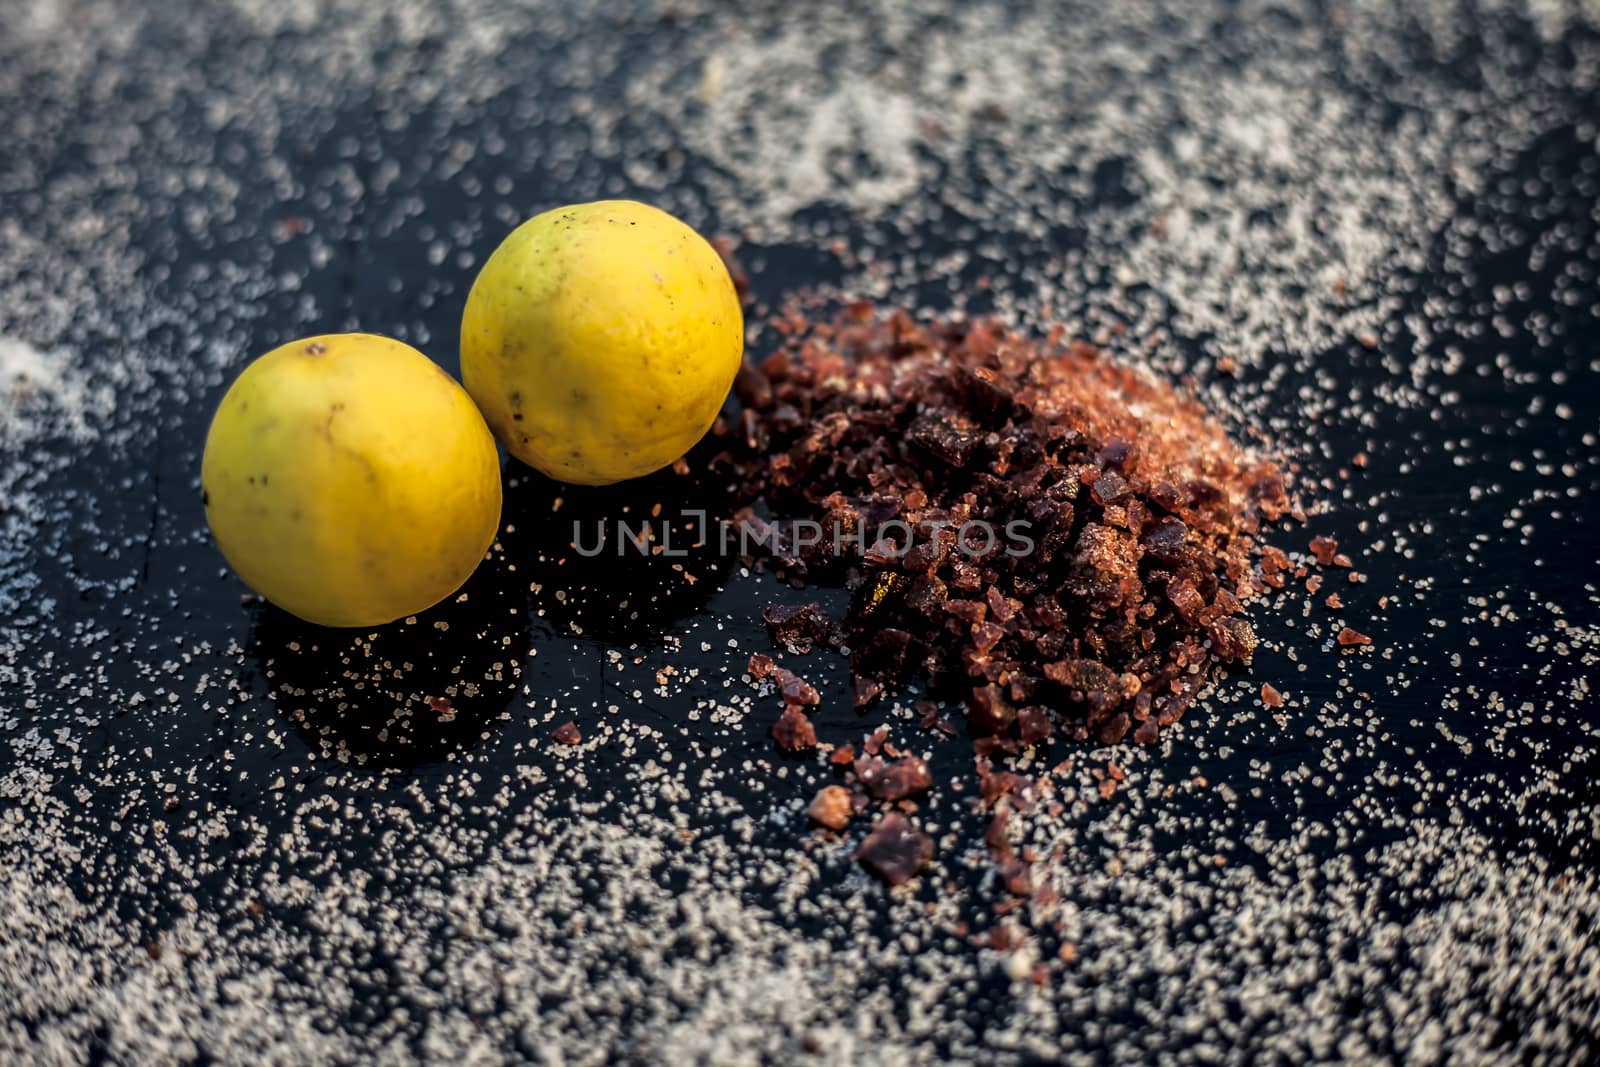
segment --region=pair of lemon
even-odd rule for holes
[[[373,626],[420,612],[460,589],[492,544],[501,518],[501,482],[496,444],[555,480],[604,485],[649,473],[676,460],[710,429],[742,360],[743,324],[738,294],[718,253],[687,225],[660,210],[631,201],[604,201],[555,209],[521,224],[489,258],[469,293],[460,337],[463,386],[421,353],[399,341],[367,334],[328,335],[297,340],[263,355],[245,369],[220,402],[206,442],[200,478],[208,524],[225,558],[250,588],[302,619],[330,626]]]

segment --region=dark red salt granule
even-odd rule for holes
[[[1011,856],[1012,851],[1007,831],[1010,820],[1010,809],[1006,806],[997,806],[985,835],[984,841],[996,858],[1002,860]]]
[[[933,784],[931,772],[926,762],[919,757],[909,755],[887,761],[879,757],[866,757],[855,761],[854,770],[862,786],[876,799],[894,801],[927,791]]]
[[[1371,637],[1349,627],[1343,627],[1337,635],[1337,643],[1341,646],[1347,647],[1358,646],[1368,646],[1372,644]]]
[[[1019,808],[1027,808],[1031,803],[1031,792],[1035,786],[1034,780],[1029,776],[1010,771],[996,770],[987,758],[980,756],[976,762],[976,772],[978,777],[980,802],[987,807],[995,806],[1002,800],[1009,801]]]
[[[1013,856],[1001,860],[997,865],[1005,887],[1009,893],[1017,897],[1027,897],[1033,894],[1034,887],[1030,865]]]
[[[772,727],[772,735],[778,747],[785,752],[797,752],[809,750],[816,746],[817,740],[813,724],[797,704],[786,703],[781,714]]]
[[[790,670],[780,667],[774,667],[771,673],[771,679],[777,684],[780,695],[786,704],[810,706],[820,704],[820,696],[817,690],[808,682]]]
[[[904,815],[891,811],[883,816],[857,848],[856,859],[866,871],[893,887],[908,881],[931,862],[934,844],[927,835],[916,829]]]
[[[1258,641],[1242,612],[1246,602],[1295,571],[1286,554],[1258,541],[1260,525],[1295,513],[1280,470],[1240,448],[1196,401],[1085,344],[1011,333],[993,322],[920,324],[901,311],[884,317],[858,304],[828,323],[792,318],[778,324],[787,339],[738,385],[743,408],[727,452],[750,498],[764,497],[775,515],[818,520],[827,534],[819,545],[786,540],[781,525],[769,543],[778,564],[791,578],[843,576],[854,594],[847,616],[837,624],[814,605],[770,608],[765,617],[774,641],[795,651],[843,641],[851,646],[854,700],[861,709],[918,673],[927,676],[933,695],[961,702],[984,751],[1004,751],[1043,740],[1058,730],[1075,740],[1154,742],[1225,665],[1250,660]],[[1318,538],[1312,552],[1332,559],[1334,543]]]
[[[774,683],[783,702],[792,705],[816,705],[820,703],[820,695],[814,686],[791,670],[776,665],[770,657],[761,653],[751,655],[747,670],[755,681],[770,681]]]
[[[573,721],[568,721],[556,727],[552,733],[552,737],[556,742],[566,745],[576,745],[582,742],[581,732]]]
[[[740,514],[790,583],[842,581],[853,595],[844,619],[835,620],[817,604],[775,605],[763,613],[773,643],[799,655],[821,646],[851,649],[852,703],[861,711],[917,675],[927,680],[930,696],[961,704],[974,739],[980,805],[994,814],[987,840],[1014,908],[1033,895],[1032,854],[1012,855],[1006,821],[1049,801],[1053,783],[999,768],[990,759],[1063,733],[1072,740],[1153,744],[1227,665],[1251,660],[1258,638],[1243,614],[1250,599],[1272,590],[1318,592],[1324,577],[1259,538],[1263,524],[1305,520],[1279,468],[1241,448],[1202,406],[1174,388],[1055,331],[1038,340],[985,321],[918,323],[901,311],[882,316],[863,302],[824,322],[791,311],[774,323],[784,342],[757,367],[745,366],[736,383],[740,417],[718,422],[725,449],[713,462],[731,466],[749,502],[764,499],[775,517],[815,520],[826,533],[819,543],[804,543],[746,509]],[[806,809],[814,822],[839,831],[874,804],[903,808],[934,783],[924,760],[897,752],[882,726],[859,747],[839,746],[830,757],[846,784],[825,786]],[[889,810],[857,848],[862,867],[895,886],[929,863],[933,844],[899,811]],[[777,680],[786,706],[772,733],[791,752],[816,745],[815,731],[795,699],[805,682],[758,655],[751,676]],[[967,537],[969,522],[1030,542],[1020,553]],[[921,728],[955,735],[959,728],[930,700],[917,703]],[[1331,537],[1316,537],[1310,551],[1319,567],[1352,566]],[[1115,763],[1093,773],[1103,799],[1110,801],[1127,776]],[[1268,708],[1285,702],[1268,683],[1260,693]]]
[[[773,605],[764,610],[763,617],[773,642],[784,646],[791,652],[797,654],[809,653],[816,642],[838,648],[845,638],[838,625],[817,603],[802,605]]]

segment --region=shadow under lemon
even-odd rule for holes
[[[322,756],[378,769],[409,768],[438,761],[475,745],[518,698],[530,645],[525,583],[498,541],[460,591],[423,613],[375,628],[333,629],[307,623],[268,603],[258,617],[251,646],[268,683],[268,698]]]
[[[611,643],[651,643],[678,620],[701,610],[722,587],[739,556],[737,539],[723,536],[738,502],[734,476],[708,458],[726,445],[708,437],[680,463],[640,478],[600,487],[561,484],[512,459],[507,466],[501,540],[533,603],[535,630]]]
[[[322,756],[376,769],[405,769],[436,762],[476,745],[520,698],[524,684],[533,684],[532,700],[561,694],[538,692],[539,679],[566,674],[549,656],[562,654],[559,646],[542,651],[537,676],[528,669],[535,633],[609,643],[648,643],[679,619],[701,610],[722,586],[738,557],[738,541],[723,537],[737,498],[732,474],[712,472],[704,450],[720,447],[708,440],[675,468],[611,486],[582,487],[559,484],[512,459],[506,468],[501,536],[460,591],[427,611],[378,628],[332,629],[305,622],[267,603],[260,609],[251,643],[276,708]]]

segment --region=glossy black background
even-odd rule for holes
[[[1553,706],[1580,661],[1543,659],[1526,640],[1550,629],[1540,604],[1556,602],[1574,628],[1600,625],[1594,582],[1599,545],[1592,508],[1600,483],[1591,436],[1600,428],[1600,324],[1588,306],[1557,302],[1547,281],[1565,266],[1559,251],[1534,272],[1528,255],[1543,233],[1565,224],[1595,247],[1596,206],[1570,179],[1595,166],[1596,148],[1571,130],[1550,135],[1509,165],[1506,179],[1549,178],[1536,203],[1459,201],[1459,214],[1521,229],[1509,249],[1466,248],[1470,283],[1441,245],[1428,253],[1439,269],[1408,280],[1414,308],[1436,299],[1459,302],[1467,319],[1504,315],[1513,332],[1434,339],[1460,347],[1467,370],[1447,382],[1455,397],[1432,408],[1388,409],[1368,428],[1329,417],[1326,455],[1308,460],[1306,479],[1337,478],[1352,454],[1366,450],[1372,461],[1313,528],[1357,549],[1374,538],[1358,525],[1381,509],[1392,530],[1416,530],[1414,558],[1384,552],[1358,559],[1368,583],[1343,590],[1351,619],[1394,658],[1302,650],[1309,670],[1288,676],[1298,718],[1330,701],[1353,714],[1327,730],[1354,740],[1370,715],[1381,719],[1384,744],[1341,761],[1350,795],[1314,800],[1270,776],[1242,791],[1239,823],[1296,816],[1357,823],[1363,847],[1383,843],[1382,821],[1349,816],[1379,766],[1426,766],[1449,787],[1422,794],[1413,775],[1384,784],[1384,806],[1451,808],[1506,850],[1535,849],[1556,865],[1593,865],[1597,841],[1509,809],[1505,800],[1536,779],[1549,779],[1548,805],[1583,810],[1600,801],[1600,761],[1591,745],[1569,758],[1573,721],[1596,722],[1595,705]],[[490,776],[510,768],[513,742],[546,734],[515,682],[489,687],[444,728],[423,717],[385,742],[358,716],[287,716],[283,686],[312,689],[329,684],[352,637],[315,630],[260,604],[247,604],[205,536],[196,467],[220,383],[178,405],[162,400],[132,450],[91,447],[53,490],[76,497],[81,524],[48,531],[31,562],[40,584],[19,619],[34,632],[63,634],[81,623],[106,629],[94,642],[60,640],[51,670],[64,675],[103,655],[115,690],[150,689],[150,666],[203,641],[220,667],[237,661],[245,695],[223,715],[187,706],[106,708],[81,757],[152,747],[154,764],[196,772],[185,806],[224,805],[270,820],[284,815],[257,785],[292,764],[313,791],[342,789],[341,777],[395,772],[432,780],[467,762]],[[685,481],[667,473],[608,491],[566,490],[509,463],[506,517],[518,530],[468,586],[472,598],[379,634],[372,656],[413,661],[412,694],[430,693],[456,663],[469,675],[534,646],[539,654],[521,660],[532,696],[571,699],[580,728],[599,716],[586,702],[623,702],[627,714],[679,730],[698,690],[662,699],[648,682],[660,665],[698,665],[718,680],[768,644],[759,611],[776,598],[813,599],[764,577],[740,577],[734,560],[696,563],[700,581],[688,587],[664,560],[540,562],[566,542],[571,528],[550,519],[552,499],[563,497],[562,519],[685,499]],[[300,291],[265,294],[248,320],[221,322],[238,361],[302,334],[362,328],[415,342],[454,373],[459,309],[476,267],[430,261],[415,220],[397,221],[377,197],[279,205],[258,173],[252,143],[241,136],[233,174],[240,186],[233,223],[197,233],[175,224],[182,196],[137,234],[148,283],[179,305],[193,271],[229,257],[300,275]],[[309,189],[326,188],[329,170],[346,163],[365,173],[381,158],[443,159],[455,144],[503,133],[516,149],[470,163],[484,191],[472,196],[428,165],[408,170],[404,191],[422,198],[421,219],[440,232],[466,223],[479,264],[515,219],[572,199],[651,194],[601,163],[548,170],[538,149],[507,126],[517,99],[495,100],[474,116],[407,110],[403,121],[383,121],[401,102],[375,95],[358,107],[311,111],[281,147]],[[1328,741],[1258,719],[1233,734],[1227,757],[1178,737],[1165,757],[1176,776],[1192,765],[1214,780],[1242,779],[1251,758],[1315,764]],[[751,244],[741,250],[760,306],[843,277],[837,259],[808,244]],[[1335,391],[1374,389],[1406,361],[1412,338],[1398,325],[1372,350],[1353,338],[1318,360]],[[1495,716],[1465,695],[1459,715],[1440,707],[1447,689],[1468,686],[1538,709],[1503,753],[1444,742],[1434,722],[1453,713],[1452,729],[1481,741],[1496,730]],[[867,728],[847,706],[843,666],[818,653],[805,670],[825,693],[818,734],[842,743]],[[1040,243],[1012,242],[1005,263],[974,262],[969,271],[1019,274],[1080,235],[1063,231]],[[697,621],[739,641],[739,651],[698,652],[700,631],[679,652],[662,646],[660,632]],[[1522,617],[1493,627],[1461,622],[1480,611],[1468,598],[1505,592]],[[614,26],[640,49],[670,49],[680,26]],[[1506,526],[1506,513],[1538,487],[1575,492],[1567,498]],[[64,137],[48,169],[55,176],[92,167],[85,145]],[[273,754],[239,740],[268,724],[295,729],[287,750]],[[338,740],[369,761],[313,767],[302,755]],[[882,242],[885,234],[826,206],[810,210],[839,231]],[[282,233],[286,217],[332,244],[332,258],[312,270],[306,238]],[[776,758],[756,723],[724,759]],[[1537,315],[1559,326],[1558,343],[1539,349],[1518,325]],[[1270,644],[1302,642],[1271,613],[1257,623]],[[940,745],[940,769],[954,773],[968,766],[964,743]],[[572,591],[572,610],[525,590],[538,580]],[[1472,373],[1509,349],[1523,377]],[[591,780],[628,772],[622,756],[593,755]],[[953,243],[944,227],[915,234],[931,259]],[[1293,372],[1272,385],[1289,412],[1305,376]],[[1493,307],[1495,287],[1532,282],[1512,308]],[[1214,795],[1178,796],[1196,817],[1219,813]],[[166,917],[139,904],[128,921],[159,931]],[[191,104],[171,116],[181,136],[199,136]],[[1473,501],[1467,492],[1488,469],[1502,490]],[[659,599],[631,626],[614,605]],[[85,347],[89,358],[117,353],[118,337],[102,337]],[[1535,448],[1576,474],[1544,473],[1530,456]],[[1278,681],[1282,658],[1264,655],[1254,673]],[[150,31],[140,47],[159,54],[172,27]],[[551,96],[570,90],[532,80],[517,93]],[[490,191],[501,173],[515,179],[516,194],[502,199]],[[1108,203],[1129,194],[1108,174],[1100,192]],[[626,650],[627,670],[606,670],[607,649]],[[727,497],[715,484],[694,489],[714,508]],[[0,215],[22,209],[22,193],[0,195]],[[66,692],[44,707],[42,719],[65,714]],[[705,203],[704,228],[718,231],[716,204]],[[1419,579],[1433,583],[1424,602],[1408,595]],[[299,310],[308,295],[317,309],[311,330]],[[228,64],[225,33],[208,61]],[[938,301],[939,286],[904,298]],[[249,786],[226,772],[250,766]],[[385,1010],[378,990],[365,1010]],[[538,41],[506,43],[538,53]]]

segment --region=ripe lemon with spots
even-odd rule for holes
[[[286,611],[317,624],[344,627],[380,625],[422,611],[457,591],[481,561],[497,533],[501,507],[499,460],[494,440],[472,400],[455,380],[419,351],[392,339],[363,333],[309,337],[275,349],[252,362],[226,392],[210,426],[200,474],[207,521],[223,556],[248,586]]]
[[[598,486],[641,476],[668,465],[688,451],[712,426],[742,362],[744,328],[739,298],[723,260],[705,239],[674,216],[640,202],[613,200],[574,205],[539,214],[514,230],[488,259],[468,295],[461,335],[462,382],[509,453],[556,480]]]

